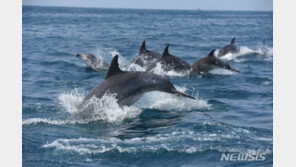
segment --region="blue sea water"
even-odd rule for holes
[[[273,21],[273,12],[205,11],[107,9],[83,8],[41,7],[23,6],[22,27],[22,119],[22,158],[23,166],[273,166],[273,160]],[[163,93],[155,92],[145,94],[134,106],[121,108],[116,103],[116,99],[108,96],[98,100],[96,109],[87,120],[71,121],[68,117],[76,112],[76,108],[88,92],[103,80],[106,71],[96,72],[87,68],[83,62],[74,56],[75,53],[91,53],[109,62],[115,54],[119,54],[121,65],[126,64],[136,56],[143,40],[146,40],[147,49],[162,52],[166,44],[170,43],[170,53],[186,60],[191,64],[205,56],[213,49],[219,49],[230,42],[236,36],[236,45],[240,47],[240,54],[230,54],[223,58],[233,67],[241,71],[239,74],[221,70],[210,76],[201,75],[190,78],[184,74],[162,73],[160,74],[169,79],[178,89],[197,98],[196,101],[177,97]],[[221,161],[221,153],[262,154],[266,157],[263,161]],[[267,51],[262,53],[262,40],[266,41]]]

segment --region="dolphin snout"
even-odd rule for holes
[[[240,71],[236,69],[232,68],[230,68],[230,70],[236,72],[240,73]]]
[[[75,54],[75,56],[79,58],[80,57],[82,56],[79,54]]]

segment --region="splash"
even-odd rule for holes
[[[127,67],[127,71],[146,71],[146,69],[145,68],[140,66],[140,65],[133,63],[132,63]]]
[[[101,98],[93,97],[84,105],[82,109],[78,109],[78,106],[83,102],[83,98],[85,94],[84,90],[79,89],[75,89],[70,92],[62,94],[58,96],[59,104],[62,109],[62,111],[68,113],[69,117],[66,119],[55,120],[46,118],[31,118],[23,120],[23,125],[27,125],[40,123],[44,123],[53,125],[74,124],[86,124],[90,122],[97,121],[112,123],[120,123],[126,119],[130,119],[138,117],[142,111],[142,108],[146,108],[163,110],[170,111],[189,111],[201,109],[205,109],[210,108],[211,105],[207,104],[207,102],[201,99],[198,99],[198,93],[196,90],[195,97],[199,100],[194,100],[166,93],[160,92],[152,92],[144,94],[142,98],[133,106],[119,106],[116,97],[115,99],[116,94],[111,94],[107,93]],[[187,90],[185,87],[177,87],[178,91],[184,92]]]
[[[115,98],[117,94],[113,94],[107,93],[100,98],[93,97],[84,104],[82,108],[76,110],[76,111],[72,116],[72,118],[76,119],[80,119],[87,120],[87,122],[94,121],[115,122],[121,122],[126,119],[130,118],[134,118],[138,116],[141,112],[142,110],[139,108],[131,106],[130,107],[126,106],[121,107],[117,102],[118,100]]]
[[[144,94],[144,96],[134,105],[139,106],[143,107],[141,108],[146,108],[162,110],[169,111],[192,111],[202,109],[208,109],[212,106],[205,101],[206,100],[199,99],[198,95],[198,91],[196,89],[194,97],[198,100],[188,99],[190,98],[179,97],[175,95],[162,92],[152,92]],[[176,89],[184,93],[188,89],[185,87],[176,87]]]
[[[86,124],[90,122],[96,121],[100,121],[112,123],[117,123],[121,122],[126,119],[133,118],[137,117],[141,112],[141,109],[133,106],[127,107],[129,106],[122,106],[124,107],[119,106],[115,97],[115,94],[111,94],[107,93],[102,98],[98,98],[94,97],[87,102],[82,109],[78,109],[78,107],[83,101],[84,91],[77,89],[75,89],[68,93],[62,93],[58,98],[59,104],[63,111],[69,114],[69,116],[67,119],[55,120],[44,118],[32,118],[23,120],[22,124],[25,125],[35,124],[39,123],[43,123],[55,125],[72,124]]]
[[[22,125],[29,125],[33,124],[34,125],[38,123],[41,123],[55,125],[60,125],[71,124],[75,124],[76,122],[69,121],[63,120],[54,120],[43,118],[31,118],[23,120]]]
[[[110,63],[112,59],[115,55],[118,55],[119,57],[118,62],[121,69],[126,70],[127,70],[129,65],[129,61],[128,61],[123,57],[122,56],[118,50],[113,48],[98,48],[95,52],[96,54],[94,55],[96,55],[102,59],[103,59],[107,62]]]
[[[155,68],[150,72],[152,72],[159,75],[164,76],[179,77],[181,77],[188,76],[189,72],[190,71],[182,72],[178,72],[173,70],[169,71],[167,71],[163,70],[161,63],[157,63]]]
[[[257,53],[259,54],[264,58],[266,59],[264,60],[271,61],[273,60],[273,48],[271,47],[266,46],[262,46],[262,47],[257,49],[256,52]]]
[[[75,89],[68,93],[63,93],[58,96],[59,107],[60,105],[66,111],[71,114],[76,112],[79,104],[83,101],[84,98],[86,93],[81,89],[75,88]]]
[[[236,62],[243,62],[247,60],[247,58],[245,58],[246,55],[255,54],[259,55],[265,59],[263,60],[268,60],[266,61],[272,60],[273,54],[273,49],[272,47],[262,46],[258,46],[258,48],[254,50],[246,46],[241,46],[240,49],[241,50],[237,53],[229,53],[225,55],[220,59],[228,61],[232,60]],[[217,56],[218,50],[216,53],[215,51],[215,56]]]
[[[255,53],[253,50],[245,46],[241,46],[239,49],[239,52],[237,53],[229,53],[225,55],[222,57],[221,58],[221,59],[226,60],[233,60],[238,61],[238,59],[237,58],[242,56],[250,54]]]

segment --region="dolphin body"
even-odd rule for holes
[[[239,48],[238,47],[234,45],[235,41],[235,38],[233,38],[230,44],[227,45],[221,48],[218,53],[217,57],[221,57],[229,53],[237,53],[239,52]]]
[[[86,53],[82,54],[75,54],[75,56],[83,61],[87,66],[87,67],[91,68],[96,71],[100,71],[106,69],[108,69],[108,63],[107,63],[103,60],[95,57],[94,55]]]
[[[229,64],[214,56],[214,54],[215,50],[213,50],[208,54],[209,55],[205,57],[201,59],[200,59],[193,64],[191,68],[189,73],[189,77],[190,77],[194,74],[199,74],[202,72],[206,74],[210,74],[210,72],[209,71],[216,68],[221,68],[228,69],[228,70],[240,73],[241,72],[231,67],[230,66]]]
[[[263,40],[261,49],[260,54],[263,55],[267,54],[268,50],[266,44],[265,45],[265,40]]]
[[[146,69],[148,67],[155,61],[161,57],[161,54],[157,52],[151,51],[147,49],[146,48],[145,39],[142,43],[139,53],[132,61],[131,64],[136,64]]]
[[[169,43],[165,48],[163,52],[161,57],[156,61],[149,66],[146,71],[152,71],[157,65],[157,63],[160,63],[163,70],[166,71],[172,71],[183,72],[189,70],[191,66],[190,65],[189,63],[182,59],[178,57],[172,55],[168,53]]]
[[[181,96],[190,98],[195,100],[195,98],[178,91],[173,85],[170,81],[163,77],[149,72],[131,71],[123,71],[119,68],[118,61],[118,54],[112,60],[104,80],[97,86],[85,97],[83,103],[78,107],[80,108],[90,99],[93,97],[101,98],[106,93],[114,94],[115,92],[117,101],[120,106],[129,106],[133,104],[138,100],[139,100],[144,93],[154,91],[159,91],[174,94]]]

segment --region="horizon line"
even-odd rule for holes
[[[22,4],[22,8],[23,6],[34,7],[45,7],[68,8],[83,8],[100,9],[114,9],[133,10],[168,10],[185,11],[225,11],[242,12],[273,12],[273,10],[232,10],[214,9],[203,9],[199,8],[193,9],[172,9],[154,8],[155,9],[147,8],[129,8],[111,7],[96,7],[78,6],[57,6],[51,5],[53,6],[41,5],[28,5]]]

